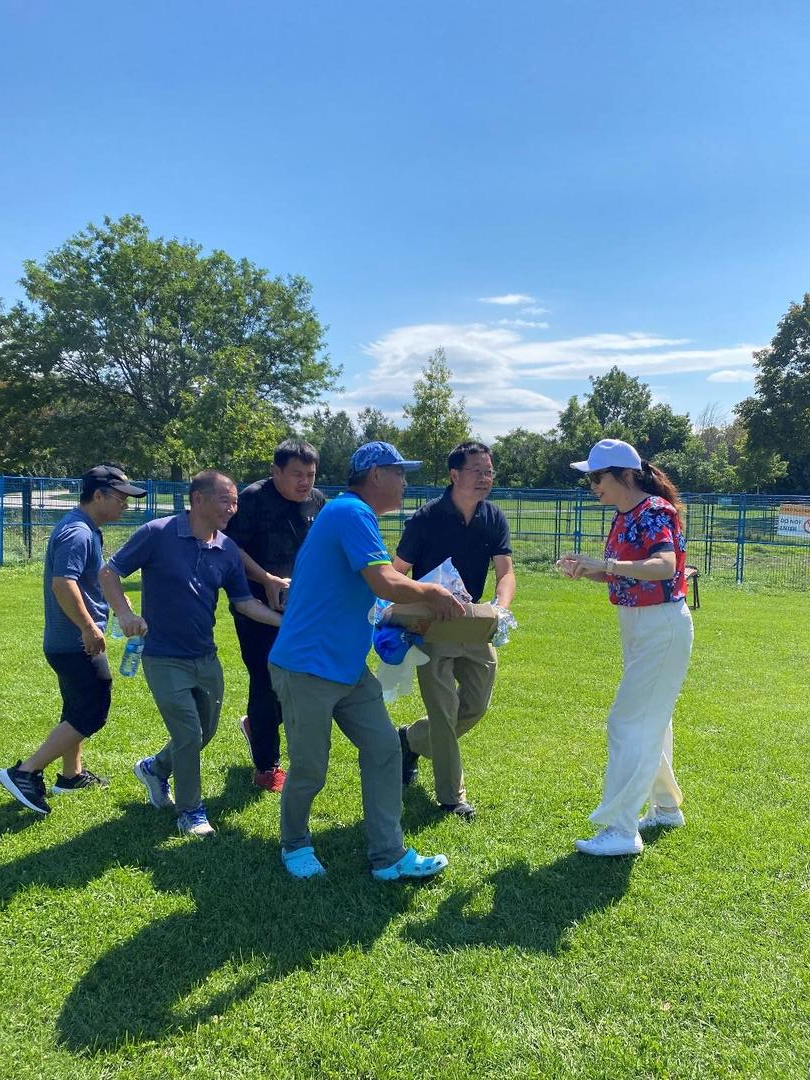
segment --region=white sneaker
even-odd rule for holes
[[[596,836],[590,839],[575,841],[575,846],[578,851],[592,856],[621,856],[639,854],[643,849],[643,840],[637,831],[633,836],[623,832],[614,827],[605,827]]]
[[[677,828],[685,825],[685,819],[681,810],[677,808],[673,810],[664,810],[656,805],[651,805],[646,814],[639,820],[638,825],[639,831],[656,827],[664,827]]]

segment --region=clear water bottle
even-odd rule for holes
[[[124,635],[117,616],[113,613],[110,619],[110,634],[112,639],[122,639]]]
[[[140,636],[136,636],[128,639],[123,654],[119,669],[121,675],[127,677],[132,677],[136,675],[139,669],[140,661],[144,646],[144,639]]]

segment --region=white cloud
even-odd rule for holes
[[[489,304],[503,306],[514,306],[520,304],[533,304],[535,298],[529,295],[523,294],[504,294],[504,295],[485,297],[480,297],[478,302]]]
[[[752,381],[751,354],[759,345],[743,344],[714,348],[689,348],[689,338],[669,338],[646,332],[600,333],[550,341],[534,339],[535,333],[546,328],[525,320],[505,318],[487,322],[418,324],[396,327],[363,348],[370,362],[368,369],[348,380],[346,392],[334,396],[329,403],[354,415],[367,405],[379,408],[395,422],[402,423],[402,405],[412,399],[414,382],[436,348],[443,347],[452,373],[452,385],[457,396],[464,397],[474,431],[486,440],[519,426],[541,432],[554,425],[569,395],[589,391],[588,376],[600,376],[616,365],[629,374],[654,381],[657,400],[665,400],[672,387],[663,377],[704,373],[714,382]],[[550,381],[569,383],[554,395],[545,395],[539,388]]]
[[[504,318],[497,320],[496,325],[507,326],[512,326],[518,328],[529,328],[548,329],[550,323],[543,321],[536,321],[517,318],[509,319]]]
[[[522,307],[520,313],[526,315],[544,315],[549,313],[549,309],[538,306]]]
[[[716,383],[753,383],[755,378],[755,373],[753,369],[723,369],[725,370],[716,371],[708,376],[706,381]]]

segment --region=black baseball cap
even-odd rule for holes
[[[139,498],[146,495],[146,490],[130,483],[128,478],[121,469],[111,465],[97,465],[82,476],[82,495],[88,496],[98,489],[110,488],[128,496]]]

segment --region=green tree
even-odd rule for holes
[[[652,396],[649,387],[636,377],[631,377],[614,365],[605,375],[590,378],[592,389],[585,399],[604,432],[604,437],[622,438],[631,442],[646,430],[646,423],[652,404]]]
[[[548,469],[548,440],[544,435],[519,427],[510,431],[507,435],[496,438],[492,445],[492,451],[494,466],[497,472],[497,486],[533,488],[542,487],[546,481]]]
[[[386,417],[381,410],[369,407],[359,411],[356,424],[360,444],[373,441],[383,441],[396,445],[402,433],[400,428]]]
[[[319,450],[320,460],[318,475],[318,482],[325,485],[345,485],[348,475],[350,458],[361,441],[349,415],[343,410],[333,413],[328,406],[321,406],[305,419],[305,437]]]
[[[429,358],[414,386],[414,402],[403,406],[403,412],[409,423],[402,435],[403,452],[406,457],[421,460],[425,463],[416,478],[437,487],[447,475],[446,458],[453,446],[470,438],[470,419],[466,411],[464,399],[455,400],[450,381],[452,373],[447,363],[444,348],[438,348]]]
[[[763,480],[763,486],[781,486],[783,490],[806,491],[810,486],[810,343],[810,293],[806,293],[801,304],[792,303],[778,325],[777,332],[769,347],[754,353],[756,367],[755,394],[736,405],[735,412],[745,426],[747,437],[747,462],[755,468],[758,462],[762,476],[770,475],[770,480]],[[768,454],[789,462],[781,483],[774,473],[780,467],[773,456],[769,466]]]
[[[127,216],[82,230],[40,263],[27,261],[22,282],[28,299],[2,316],[3,379],[9,394],[30,381],[38,381],[46,407],[56,418],[51,431],[59,436],[64,405],[71,402],[73,442],[95,446],[94,458],[113,452],[133,471],[168,471],[174,480],[200,465],[234,466],[249,459],[259,424],[268,423],[273,438],[325,389],[333,385],[338,372],[322,353],[323,329],[311,305],[311,287],[303,277],[274,278],[244,259],[236,261],[220,250],[205,256],[197,244],[151,237],[141,218]],[[232,434],[218,432],[230,419],[236,421]]]

